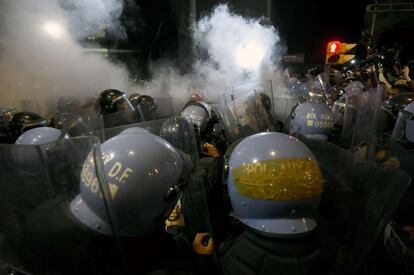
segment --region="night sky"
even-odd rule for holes
[[[372,2],[371,0],[358,0],[337,2],[317,0],[310,1],[302,0],[273,0],[271,21],[279,32],[282,38],[282,42],[287,48],[289,54],[304,53],[306,63],[311,65],[322,64],[324,58],[327,42],[334,40],[351,43],[356,43],[360,41],[362,31],[369,28],[370,18],[365,16],[366,6]],[[185,0],[123,0],[127,3],[135,2],[135,7],[126,8],[122,19],[127,27],[128,41],[118,43],[117,47],[138,49],[142,52],[139,63],[166,58],[176,58],[179,41],[176,26],[174,22],[174,2],[177,7]],[[244,16],[258,17],[266,14],[266,0],[230,0],[226,1],[214,0],[198,0],[196,4],[197,19],[209,14],[216,5],[222,3],[229,3],[230,9],[235,12]],[[379,43],[391,45],[396,40],[406,45],[405,54],[410,57],[414,48],[406,30],[384,33]]]

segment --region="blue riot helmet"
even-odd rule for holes
[[[65,138],[65,135],[61,130],[49,127],[37,127],[39,128],[34,128],[29,130],[24,133],[16,140],[15,144],[18,145],[41,145],[54,142],[61,138]]]
[[[301,134],[309,138],[324,140],[327,140],[329,135],[333,128],[333,116],[332,112],[329,107],[325,104],[321,102],[314,102],[306,102],[298,105],[293,111],[290,118],[290,124],[289,133],[292,135],[297,135]]]
[[[120,134],[133,134],[146,133],[150,133],[147,129],[140,127],[131,127],[129,128],[128,128],[122,131]]]
[[[296,138],[282,133],[268,132],[251,135],[241,141],[234,149],[230,156],[227,185],[232,207],[236,218],[248,228],[264,235],[290,235],[306,233],[315,229],[317,225],[315,219],[316,214],[323,188],[323,180],[319,165],[315,158],[308,148]]]
[[[110,192],[112,208],[116,216],[120,231],[123,236],[146,236],[163,227],[164,222],[178,201],[182,173],[185,169],[186,162],[182,154],[177,151],[173,146],[163,139],[150,133],[141,132],[139,133],[126,133],[110,138],[101,145],[102,158],[107,185]],[[81,173],[80,188],[80,194],[70,203],[70,209],[75,218],[92,230],[105,235],[113,235],[100,187],[105,182],[100,183],[99,172],[97,176],[94,158],[94,151],[92,151],[85,160]]]
[[[392,135],[392,140],[397,142],[404,141],[404,140],[412,144],[414,144],[414,102],[409,104],[404,108],[404,109],[399,112],[398,118],[395,124]]]

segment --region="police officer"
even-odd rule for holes
[[[164,231],[164,222],[176,204],[186,180],[185,175],[191,168],[191,164],[186,157],[163,139],[144,131],[135,131],[120,134],[104,142],[101,147],[103,166],[107,184],[100,181],[100,174],[96,172],[99,166],[95,162],[96,154],[93,150],[85,160],[80,177],[80,194],[69,203],[58,199],[47,201],[37,207],[29,216],[25,230],[26,242],[31,251],[37,252],[26,260],[40,273],[50,270],[64,274],[124,274],[125,270],[119,270],[120,264],[117,246],[115,242],[117,238],[127,267],[132,274],[144,274],[156,270],[188,270],[190,265],[186,260],[186,242],[178,242]]]
[[[105,129],[108,128],[125,125],[133,123],[138,122],[138,118],[133,106],[127,97],[125,93],[115,89],[108,89],[101,92],[95,103],[95,110],[98,115],[102,116]]]
[[[233,215],[242,227],[242,233],[224,245],[222,264],[224,274],[316,274],[318,254],[318,247],[315,234],[317,228],[316,213],[323,187],[322,176],[318,163],[313,155],[305,145],[295,138],[281,133],[260,133],[248,137],[239,142],[231,153],[228,163],[227,180],[227,188],[233,211]]]
[[[196,137],[199,143],[199,148],[201,148],[201,156],[211,156],[215,157],[222,153],[218,148],[223,148],[224,141],[219,137],[223,134],[214,130],[218,130],[219,119],[216,111],[212,108],[210,104],[200,101],[195,100],[191,100],[186,103],[181,113],[181,116],[187,119],[190,124],[194,126],[196,134]]]

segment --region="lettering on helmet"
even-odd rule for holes
[[[110,163],[114,156],[113,154],[102,153],[102,159],[105,167],[107,167],[111,164],[111,165],[108,173],[107,173],[109,190],[111,194],[112,199],[114,199],[118,191],[119,187],[118,185],[128,178],[133,171],[134,170],[128,167],[123,169],[124,166],[121,162],[117,161],[112,164]],[[88,158],[88,161],[85,162],[82,168],[81,175],[81,181],[85,187],[95,194],[99,193],[99,195],[102,199],[102,193],[100,189],[99,183],[94,171],[95,165],[93,158]]]
[[[306,119],[307,117],[307,121],[306,123],[308,127],[321,128],[332,128],[334,123],[332,119],[330,114],[320,114],[320,120],[316,120],[318,119],[316,114],[314,113],[307,113]]]
[[[232,168],[234,183],[239,194],[250,198],[268,200],[298,200],[303,199],[316,198],[320,196],[322,191],[323,186],[322,175],[318,164],[316,160],[308,158],[285,158],[281,159],[266,160],[253,163],[245,163],[239,167]]]

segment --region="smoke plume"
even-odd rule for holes
[[[200,92],[209,102],[220,103],[223,98],[223,93],[231,87],[251,83],[257,83],[272,80],[274,89],[282,85],[277,72],[279,59],[284,50],[280,43],[280,37],[273,26],[263,23],[262,19],[245,18],[231,12],[226,5],[218,5],[210,15],[200,19],[192,29],[196,53],[192,70],[183,76],[173,67],[173,61],[165,62],[158,62],[151,64],[152,80],[148,82],[132,81],[123,65],[112,63],[102,55],[88,52],[77,42],[105,29],[112,38],[127,39],[119,18],[123,8],[122,0],[44,0],[40,1],[18,0],[3,0],[0,5],[0,107],[12,106],[20,110],[34,111],[48,117],[53,115],[55,100],[61,96],[73,96],[83,103],[90,102],[102,89],[113,88],[130,93],[148,94],[157,99],[160,105],[160,113],[165,116],[179,113],[184,104],[194,92]]]
[[[100,24],[110,24],[122,7],[119,1],[95,0],[91,1],[87,0],[76,1],[80,6],[71,10],[72,21],[67,19],[68,11],[62,9],[58,2],[54,0],[31,1],[25,0],[5,0],[0,3],[0,101],[2,106],[12,106],[20,110],[36,111],[46,116],[53,115],[55,100],[60,96],[73,96],[84,102],[91,99],[101,90],[112,87],[123,90],[128,90],[127,72],[118,64],[113,64],[99,54],[85,52],[84,48],[80,46],[75,37],[83,37],[89,34],[82,23],[79,29],[69,23],[73,21],[77,9],[76,18],[88,18],[88,20],[96,20],[94,24],[82,21],[91,25],[93,33]],[[122,36],[123,32],[116,28],[120,34]],[[75,1],[64,1],[68,4]],[[116,20],[113,26],[117,26]],[[95,4],[94,8],[89,5]],[[83,13],[88,10],[88,14]]]

